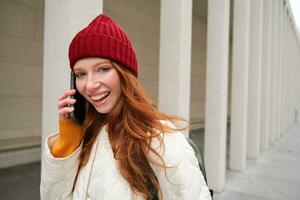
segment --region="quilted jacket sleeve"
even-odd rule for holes
[[[76,177],[79,164],[79,157],[81,152],[82,146],[81,144],[71,155],[63,158],[56,158],[51,155],[50,148],[54,142],[57,138],[57,134],[48,137],[46,141],[45,148],[42,158],[43,159],[42,166],[41,179],[40,192],[42,200],[54,200],[58,199],[71,200],[72,198],[72,191],[74,183]]]
[[[174,133],[168,133],[163,135],[162,139],[164,143],[164,146],[160,146],[158,139],[153,141],[152,146],[157,150],[164,160],[165,164],[169,167],[165,170],[152,164],[152,167],[160,183],[164,199],[168,199],[173,200],[177,199],[184,200],[211,200],[211,198],[209,190],[202,174],[199,167],[197,159],[195,156],[193,148],[189,144],[183,134],[179,132]]]

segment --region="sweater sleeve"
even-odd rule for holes
[[[51,153],[54,157],[59,158],[65,157],[70,155],[71,154],[77,149],[81,142],[83,137],[83,131],[81,126],[75,123],[71,120],[62,120],[64,121],[59,121],[59,135],[54,143],[50,148]]]
[[[162,157],[164,161],[167,166],[166,170],[151,163],[151,165],[160,183],[161,188],[163,193],[167,199],[173,199],[188,200],[192,199],[199,200],[211,200],[210,192],[205,181],[202,173],[199,167],[198,162],[193,149],[189,144],[186,139],[182,132],[175,132],[173,133],[168,133],[161,135],[161,139],[154,139],[151,145]],[[156,155],[150,153],[150,155],[153,159],[159,163],[161,162]],[[164,145],[162,145],[161,141],[163,141]]]
[[[81,153],[82,147],[81,143],[78,148],[68,156],[61,158],[57,158],[52,155],[50,151],[51,147],[53,147],[59,136],[60,135],[56,134],[48,137],[46,141],[45,148],[43,152],[42,161],[41,179],[40,190],[41,200],[47,200],[60,199],[69,200],[73,199],[73,192],[72,192],[78,170],[79,164],[79,158]]]

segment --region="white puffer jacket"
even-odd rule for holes
[[[80,170],[75,185],[74,183],[79,163],[79,157],[81,152],[82,146],[81,146],[69,156],[64,158],[54,158],[51,154],[49,149],[53,144],[58,135],[53,135],[47,138],[47,142],[43,157],[42,167],[41,184],[40,188],[42,200],[85,200],[89,199],[94,200],[141,200],[141,196],[132,196],[129,185],[119,172],[116,166],[116,161],[113,156],[113,153],[109,141],[107,132],[104,127],[99,134],[93,147],[91,153],[88,163]],[[151,165],[154,172],[159,181],[164,200],[211,200],[208,188],[205,182],[192,148],[188,143],[183,134],[178,132],[165,134],[163,138],[165,145],[164,149],[159,148],[160,141],[156,139],[151,144],[162,156],[167,166],[176,166],[172,168],[167,168],[166,172],[161,168],[154,165]]]

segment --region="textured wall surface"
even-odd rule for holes
[[[6,159],[13,154],[19,155],[15,150],[19,148],[27,148],[38,147],[40,143],[41,129],[42,84],[43,32],[43,19],[44,15],[43,8],[43,1],[35,0],[28,1],[16,0],[0,0],[0,66],[1,70],[0,77],[0,108],[1,112],[0,121],[0,167],[3,165],[9,165],[9,163],[14,163],[17,158],[2,162],[2,159]],[[40,157],[38,151],[31,149],[27,161],[37,160]]]
[[[149,0],[136,1],[127,0],[123,1],[110,0],[112,1],[104,1],[103,12],[109,15],[121,25],[132,39],[134,47],[137,53],[139,65],[139,78],[146,90],[157,104],[158,86],[159,49],[160,17],[160,0],[148,1]],[[192,57],[191,92],[191,106],[190,117],[194,127],[201,128],[203,127],[202,123],[204,119],[205,81],[206,46],[206,25],[203,19],[196,14],[201,11],[194,4],[193,15],[192,42]]]
[[[133,45],[137,54],[139,67],[139,77],[144,87],[148,93],[153,99],[157,104],[158,86],[158,74],[159,52],[159,37],[160,15],[160,0],[154,0],[151,1],[147,0],[124,0],[120,1],[114,0],[105,0],[103,7],[103,12],[111,16],[128,34],[133,43]]]
[[[192,62],[191,73],[191,97],[190,104],[191,102],[190,113],[190,119],[195,128],[203,128],[203,124],[205,113],[205,97],[206,63],[206,28],[207,28],[206,24],[201,21],[196,16],[195,18],[196,11],[194,10],[193,22],[192,27]]]

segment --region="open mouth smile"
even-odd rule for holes
[[[94,96],[90,96],[90,98],[94,101],[101,101],[108,97],[110,94],[110,92],[108,91],[99,95]]]

